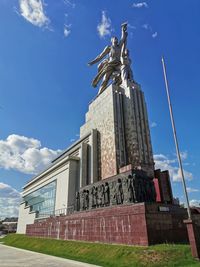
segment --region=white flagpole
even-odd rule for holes
[[[172,125],[173,132],[176,149],[177,157],[178,158],[179,166],[181,173],[182,180],[184,193],[185,194],[187,210],[188,214],[188,219],[191,219],[191,211],[189,205],[189,201],[186,186],[183,169],[182,164],[182,162],[179,149],[178,141],[176,131],[174,118],[173,113],[170,96],[168,83],[166,71],[165,62],[163,56],[162,58],[162,62],[164,77],[166,89],[168,101],[169,108],[171,121]]]

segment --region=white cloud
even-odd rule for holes
[[[142,25],[142,28],[146,29],[144,30],[148,30],[152,31],[152,30],[151,26],[147,23],[146,23]]]
[[[194,199],[190,200],[190,206],[194,206],[193,207],[195,206],[200,207],[200,200],[199,200]]]
[[[157,123],[156,122],[152,122],[150,125],[151,128],[157,127]]]
[[[186,151],[182,152],[180,152],[181,159],[183,160],[187,159],[188,155],[188,152]]]
[[[152,38],[156,38],[158,36],[158,32],[156,31],[154,32],[151,26],[152,25],[150,25],[147,23],[146,23],[141,26],[141,27],[147,31],[150,32],[150,33],[152,37]]]
[[[28,21],[34,25],[39,27],[48,26],[48,25],[50,22],[49,18],[45,15],[43,5],[43,1],[41,0],[19,0],[20,14]]]
[[[0,140],[0,168],[17,170],[24,173],[34,174],[38,173],[48,166],[52,160],[62,151],[60,150],[54,150],[44,147],[42,148],[39,140],[18,135],[14,134],[8,136],[6,140]]]
[[[140,2],[138,3],[133,3],[133,8],[144,8],[142,7],[147,8],[148,8],[148,4],[145,2]]]
[[[128,23],[128,27],[131,29],[136,30],[136,26],[129,24]]]
[[[200,192],[200,190],[198,189],[193,188],[189,187],[187,187],[187,192],[190,193]]]
[[[157,31],[156,33],[155,31],[152,35],[153,38],[156,38],[158,35]]]
[[[135,30],[138,28],[136,26],[129,24],[128,23],[128,28],[130,28],[131,29],[130,34],[130,38],[132,39],[133,38],[133,34],[132,30],[136,31]]]
[[[169,170],[170,175],[173,181],[177,182],[182,180],[181,172],[179,168],[177,166],[177,159],[173,158],[174,159],[170,159],[166,156],[162,154],[156,154],[158,155],[154,155],[155,167],[157,169],[165,170]],[[185,179],[190,180],[194,179],[192,173],[185,170],[184,169],[184,173]]]
[[[65,37],[68,37],[71,32],[71,23],[70,25],[66,25],[65,23],[64,28],[64,32],[63,32]]]
[[[106,16],[106,12],[104,11],[102,11],[102,16],[101,23],[98,24],[97,29],[98,33],[101,38],[103,38],[107,35],[110,35],[112,30],[111,29],[111,22],[110,18]]]
[[[173,175],[173,180],[176,181],[180,181],[182,180],[181,169],[179,168],[175,168],[174,166],[174,169],[173,169],[175,173]],[[188,180],[192,180],[193,178],[193,177],[192,173],[185,170],[183,170],[184,174],[184,178]]]
[[[75,6],[75,2],[74,4],[72,1],[68,0],[63,0],[64,4],[72,8],[75,8],[76,4]]]
[[[0,218],[11,217],[17,217],[18,215],[18,210],[21,199],[21,195],[20,194],[17,190],[13,188],[9,185],[8,184],[0,183]]]

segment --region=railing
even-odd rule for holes
[[[68,206],[70,207],[66,208],[59,209],[49,213],[48,211],[48,213],[44,213],[36,212],[36,218],[38,219],[50,217],[59,216],[69,215],[74,213],[74,206]]]
[[[74,213],[74,206],[70,206],[67,208],[55,210],[54,215],[54,216],[69,215]]]

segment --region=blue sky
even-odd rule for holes
[[[136,81],[141,84],[147,103],[155,161],[157,167],[170,170],[174,195],[184,201],[180,175],[178,170],[165,90],[160,56],[165,55],[177,129],[185,172],[190,201],[194,204],[200,202],[199,159],[200,144],[199,139],[200,126],[199,121],[200,114],[199,105],[200,92],[198,87],[200,83],[199,67],[200,57],[199,49],[200,45],[200,18],[199,14],[200,4],[199,0],[152,1],[112,0],[55,0],[0,0],[0,140],[0,217],[6,216],[17,215],[18,204],[22,187],[32,176],[47,166],[52,159],[78,138],[79,128],[84,122],[84,117],[90,101],[96,95],[98,90],[91,87],[91,81],[96,72],[96,66],[88,68],[87,63],[91,60],[109,44],[111,36],[115,35],[120,37],[120,26],[122,22],[128,21],[128,45],[131,55],[133,72]]]

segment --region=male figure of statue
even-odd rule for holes
[[[92,87],[96,87],[100,80],[103,78],[103,80],[101,86],[100,86],[98,94],[102,93],[106,88],[109,81],[114,73],[120,71],[121,63],[120,59],[121,55],[122,46],[126,43],[127,35],[128,35],[127,30],[127,23],[123,23],[121,27],[122,27],[122,32],[121,39],[118,43],[118,41],[117,37],[112,37],[111,40],[111,44],[110,46],[106,46],[101,54],[97,56],[94,60],[91,61],[87,64],[90,66],[98,62],[103,59],[108,54],[108,58],[104,59],[98,66],[98,73],[92,82]]]

